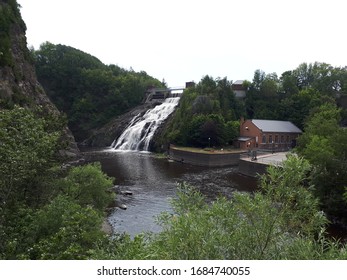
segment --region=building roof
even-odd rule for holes
[[[255,119],[251,120],[255,126],[256,126],[264,132],[270,132],[289,133],[302,133],[302,132],[299,128],[289,121],[266,120]]]
[[[235,80],[237,81],[233,82],[234,85],[243,85],[244,80]]]

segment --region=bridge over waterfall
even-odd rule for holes
[[[154,101],[163,101],[167,98],[174,97],[180,97],[185,87],[173,87],[169,88],[151,88],[146,91],[146,103]]]

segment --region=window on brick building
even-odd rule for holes
[[[266,142],[266,135],[263,135],[262,138],[262,143],[265,144]]]

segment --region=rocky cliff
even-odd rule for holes
[[[43,114],[59,116],[60,113],[47,96],[44,90],[37,80],[33,63],[30,52],[27,47],[27,43],[25,33],[26,27],[21,17],[18,4],[15,0],[0,0],[0,108],[5,108],[9,109],[15,105],[18,105],[30,108],[35,108],[40,107]],[[79,152],[77,146],[71,133],[66,126],[61,140],[68,144],[64,150],[59,151],[61,156],[73,157],[77,156]]]
[[[158,104],[155,103],[145,103],[134,108],[128,112],[120,116],[116,117],[99,129],[95,129],[92,133],[91,137],[90,137],[81,144],[90,147],[107,147],[111,145],[113,141],[121,135],[124,130],[129,124],[134,117],[139,114],[145,114],[147,110],[152,108]]]

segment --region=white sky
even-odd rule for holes
[[[347,66],[346,12],[347,0],[227,0],[111,0],[18,0],[23,18],[27,26],[27,35],[28,45],[38,49],[41,43],[48,41],[55,44],[63,44],[79,49],[96,57],[106,64],[115,64],[127,69],[131,67],[136,71],[145,71],[150,75],[160,80],[164,79],[170,87],[182,86],[188,81],[199,82],[204,75],[210,75],[214,77],[226,77],[230,80],[247,79],[252,81],[255,69],[260,69],[268,73],[276,72],[280,76],[285,70],[293,70],[302,62],[325,62],[335,66]]]

